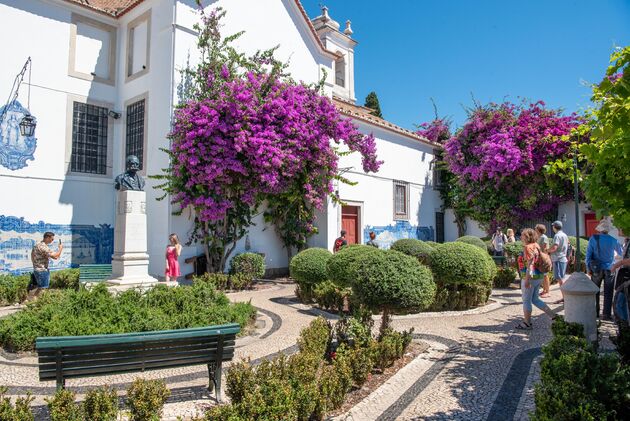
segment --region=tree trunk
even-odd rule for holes
[[[379,331],[379,337],[383,337],[389,327],[391,322],[391,318],[390,309],[386,306],[383,310],[381,325]]]

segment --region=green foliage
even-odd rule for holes
[[[73,268],[69,269],[65,269],[57,271],[50,272],[50,288],[61,289],[71,289],[78,290],[80,285],[79,279],[80,273],[80,269]]]
[[[75,403],[75,393],[66,389],[57,390],[57,391],[53,397],[46,399],[47,405],[49,409],[51,421],[83,421],[83,415],[80,406]]]
[[[392,250],[395,250],[416,258],[422,263],[426,265],[430,265],[430,254],[434,251],[434,247],[431,246],[420,240],[414,239],[400,239],[393,243],[391,247]]]
[[[520,254],[523,250],[524,245],[523,245],[522,241],[517,241],[512,243],[508,243],[504,245],[504,250],[506,253],[508,257],[510,257],[514,258]]]
[[[506,288],[510,286],[514,281],[518,275],[515,269],[508,267],[500,267],[497,269],[497,273],[493,280],[493,284],[495,288]]]
[[[367,346],[359,346],[352,348],[343,345],[338,348],[336,353],[338,358],[343,358],[347,363],[351,373],[352,380],[355,386],[360,387],[363,385],[368,378],[374,365],[373,358],[374,353],[369,347],[369,342]]]
[[[252,320],[256,312],[255,308],[249,303],[241,303],[231,304],[224,294],[216,291],[213,284],[199,281],[191,286],[182,286],[175,288],[159,285],[143,293],[139,290],[128,290],[116,295],[109,294],[105,284],[100,284],[89,290],[82,288],[78,291],[70,290],[54,290],[45,292],[38,300],[30,304],[23,310],[0,320],[0,341],[5,349],[17,351],[33,350],[36,337],[53,336],[67,336],[124,333],[196,327],[235,322],[243,327]]]
[[[432,311],[451,311],[455,310],[459,311],[474,308],[486,304],[491,293],[492,289],[492,282],[484,282],[476,284],[455,284],[443,283],[438,281],[436,284],[437,288],[434,302],[430,309]]]
[[[83,410],[86,420],[95,421],[116,421],[118,412],[118,398],[115,390],[112,388],[106,386],[106,387],[91,389],[87,392],[83,405]]]
[[[433,248],[436,248],[439,244],[439,243],[432,241],[424,241],[424,244],[428,245]]]
[[[341,312],[344,310],[344,305],[346,300],[350,295],[352,291],[348,288],[341,288],[334,283],[328,280],[315,285],[313,289],[313,297],[316,303],[323,309]]]
[[[473,245],[481,248],[487,251],[487,247],[485,243],[481,238],[467,235],[468,236],[463,236],[459,238],[455,241],[460,242],[461,242]]]
[[[8,390],[6,386],[0,386],[0,420],[7,421],[34,421],[34,416],[30,409],[30,405],[34,399],[29,393],[26,397],[18,397],[15,401],[15,405],[11,402],[10,398],[6,396]]]
[[[159,421],[162,414],[164,404],[170,395],[170,391],[167,388],[164,380],[148,380],[141,378],[136,378],[127,391],[127,396],[126,400],[131,416],[130,421]]]
[[[615,49],[610,59],[610,64],[603,79],[598,85],[594,85],[592,100],[598,107],[590,113],[588,123],[582,128],[582,132],[590,133],[591,142],[581,144],[580,151],[588,160],[588,169],[584,183],[586,197],[596,211],[613,216],[616,226],[626,232],[630,232],[630,167],[628,160],[630,152],[630,84],[630,46]]]
[[[357,278],[353,286],[354,293],[362,304],[375,309],[425,309],[431,304],[435,291],[435,286],[431,272],[427,267],[419,263],[417,259],[393,250],[380,252],[362,255],[357,262]]]
[[[354,347],[365,348],[369,347],[372,337],[371,331],[373,324],[371,313],[368,315],[369,319],[365,322],[356,317],[343,318],[338,321],[335,327],[338,343],[349,343],[349,338],[352,338]]]
[[[193,283],[206,283],[212,285],[219,290],[225,290],[229,289],[234,290],[241,290],[250,288],[253,281],[252,275],[245,273],[237,273],[229,275],[222,273],[205,273],[202,275],[193,277]]]
[[[583,262],[585,259],[589,240],[587,238],[581,237],[580,240],[580,258]],[[577,238],[573,236],[569,236],[569,241],[573,248],[574,248],[574,252],[577,253]]]
[[[30,278],[29,275],[23,275],[17,276],[0,274],[0,305],[10,305],[23,302],[28,297],[28,286],[30,282]]]
[[[356,278],[357,263],[360,257],[366,254],[379,253],[378,249],[365,245],[355,244],[343,247],[328,260],[327,265],[327,278],[334,282],[338,285],[344,287],[350,287]]]
[[[391,329],[386,329],[378,342],[373,342],[372,346],[372,350],[375,366],[381,370],[383,370],[392,365],[395,361],[403,356],[410,342],[411,344],[413,328],[410,331],[398,332]]]
[[[311,322],[309,326],[303,329],[298,340],[298,345],[300,352],[307,353],[318,356],[323,357],[328,347],[331,333],[331,327],[327,321],[321,317],[319,317]]]
[[[326,268],[326,264],[333,254],[325,248],[309,248],[299,253],[293,257],[290,263],[290,276],[300,284],[306,284],[313,285],[324,281],[327,279]]]
[[[258,279],[263,277],[265,273],[265,261],[262,255],[255,253],[241,253],[234,257],[231,262],[231,273],[247,275],[254,279]]]
[[[560,318],[553,322],[554,339],[543,347],[544,358],[541,362],[541,382],[535,386],[536,410],[531,419],[536,421],[559,420],[608,420],[625,419],[630,402],[630,367],[622,365],[618,357],[613,354],[598,354],[596,350],[583,336],[582,327],[575,324],[567,324]]]
[[[465,284],[470,285],[491,283],[495,275],[497,269],[493,259],[489,256],[485,250],[485,244],[482,248],[462,242],[444,243],[437,247],[431,256],[431,267],[437,282],[456,285]]]
[[[373,115],[380,118],[383,118],[378,97],[376,93],[377,92],[371,91],[366,97],[364,106],[373,110],[371,113]]]

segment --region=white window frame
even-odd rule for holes
[[[151,8],[131,21],[127,27],[126,57],[125,70],[125,82],[129,82],[142,76],[148,73],[150,69],[150,53],[151,31]],[[145,21],[147,25],[146,56],[143,69],[135,73],[131,73],[133,65],[133,31],[138,26]]]
[[[143,145],[143,150],[142,169],[139,173],[145,176],[147,172],[148,137],[149,101],[149,92],[145,92],[145,93],[129,99],[124,104],[124,108],[122,112],[123,116],[123,133],[124,131],[123,139],[124,139],[122,147],[122,168],[125,168],[126,164],[127,131],[127,107],[139,101],[144,100],[145,102],[144,110]]]
[[[334,66],[335,66],[334,71],[335,69],[334,76],[335,80],[334,81],[336,86],[346,89],[347,82],[346,73],[347,64],[346,57],[345,55],[342,55],[342,57],[336,60],[335,59]],[[341,72],[342,76],[342,80],[343,84],[339,84],[338,82],[337,75],[339,70],[341,70],[337,68],[340,63],[342,66]]]
[[[114,127],[113,118],[109,117],[108,122],[106,172],[105,174],[97,174],[71,171],[72,146],[73,128],[73,114],[74,102],[78,102],[107,108],[111,111],[115,105],[110,103],[88,99],[87,97],[68,94],[67,100],[66,127],[65,164],[65,174],[69,176],[87,177],[94,178],[112,178],[113,151]]]
[[[393,220],[409,220],[410,197],[410,185],[408,182],[397,180],[393,180]],[[397,192],[399,187],[404,187],[405,197],[404,199],[405,213],[397,212],[396,206]]]
[[[71,17],[69,51],[68,75],[77,78],[111,85],[115,85],[116,66],[117,28],[102,22],[78,14],[72,13]],[[87,25],[109,32],[110,37],[109,56],[109,78],[104,78],[91,74],[87,74],[76,70],[77,26],[78,22]]]

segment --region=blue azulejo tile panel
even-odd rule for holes
[[[393,225],[383,226],[366,226],[364,229],[364,233],[363,237],[366,243],[369,239],[369,234],[372,230],[376,235],[376,241],[380,248],[385,249],[389,249],[392,243],[400,239],[412,238],[427,241],[434,241],[434,231],[433,227],[412,226],[408,221],[396,221]]]
[[[24,136],[21,134],[19,124],[26,115],[30,115],[30,112],[20,104],[16,99],[0,108],[0,147],[0,165],[12,170],[18,170],[27,166],[27,160],[34,160],[34,155],[37,145],[37,139],[33,136]]]
[[[105,264],[110,263],[113,252],[113,243],[114,231],[110,224],[90,225],[68,224],[52,224],[42,221],[35,223],[31,223],[20,217],[0,215],[0,273],[18,274],[32,271],[32,264],[30,258],[30,253],[34,244],[42,239],[45,232],[50,231],[55,233],[55,241],[51,246],[55,251],[60,238],[64,246],[63,253],[59,260],[51,260],[51,270],[73,267],[90,263]]]

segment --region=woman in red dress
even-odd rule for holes
[[[166,249],[166,259],[165,278],[166,282],[172,281],[176,282],[178,277],[180,276],[180,271],[179,267],[178,258],[180,256],[182,247],[180,243],[177,235],[173,233],[169,237],[169,244]]]

